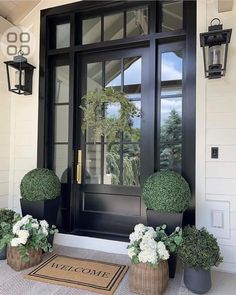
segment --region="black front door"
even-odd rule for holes
[[[145,210],[141,197],[141,186],[145,178],[153,172],[154,120],[154,105],[153,96],[149,95],[149,81],[148,48],[142,48],[92,54],[78,56],[78,79],[79,83],[77,113],[77,150],[75,158],[75,171],[77,171],[77,183],[75,191],[76,196],[75,217],[75,228],[81,232],[92,234],[127,236],[132,230],[134,225],[140,222],[145,222]],[[133,119],[132,126],[132,132],[128,134],[122,134],[112,143],[107,143],[105,137],[97,138],[95,143],[92,137],[93,130],[86,130],[86,134],[82,133],[80,128],[83,115],[79,107],[81,103],[81,97],[89,91],[98,91],[106,87],[110,87],[125,92],[130,100],[142,111],[142,116]],[[114,104],[107,107],[106,116],[116,116],[120,110],[118,105]]]

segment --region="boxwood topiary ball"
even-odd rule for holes
[[[25,175],[22,180],[20,186],[20,190],[22,198],[27,200],[30,201],[35,201],[49,199],[54,199],[60,195],[61,186],[59,178],[56,175],[53,171],[45,168],[38,168],[32,170]]]
[[[172,171],[161,171],[153,174],[148,178],[144,184],[142,195],[147,208],[162,213],[179,213],[184,211],[188,208],[191,197],[191,194],[189,186],[185,179],[177,173]]]

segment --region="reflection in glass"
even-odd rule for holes
[[[111,40],[122,39],[124,36],[124,26],[123,28],[124,23],[123,18],[124,18],[124,14],[122,13],[119,13],[115,14],[104,16],[104,41]]]
[[[183,28],[183,3],[182,1],[178,1],[172,2],[174,1],[163,1],[162,6],[162,32],[167,31],[171,31],[181,29]]]
[[[125,92],[128,93],[133,93],[140,92],[141,81],[141,77],[142,61],[141,57],[133,57],[129,58],[125,58],[124,61],[124,80]],[[135,86],[129,87],[127,87],[131,85],[135,85]]]
[[[61,145],[55,144],[54,147],[54,171],[59,178],[62,183],[66,183],[67,181],[67,177],[68,159],[68,145],[66,144],[59,144]]]
[[[69,109],[68,105],[55,105],[55,136],[54,141],[58,143],[59,142],[68,142],[68,115]]]
[[[55,76],[56,74],[55,89],[55,103],[68,103],[69,101],[69,65],[65,65],[63,66],[57,66]]]
[[[66,24],[62,24],[56,25],[56,49],[68,47],[70,46],[70,24],[68,23],[64,23]]]
[[[88,44],[92,43],[101,42],[101,18],[99,17],[95,17],[97,18],[92,18],[83,20],[82,23],[82,44]]]
[[[161,84],[161,96],[162,98],[166,98],[180,96],[182,95],[182,81],[180,80],[176,81],[163,81]]]
[[[140,8],[132,10],[128,10],[126,16],[126,33],[127,37],[135,36],[139,35],[143,35],[148,33],[148,8],[146,7],[144,8]]]
[[[103,88],[102,81],[102,62],[99,62],[95,63],[91,63],[87,64],[87,92],[90,91],[98,91],[102,89]]]
[[[110,61],[106,61],[105,64],[105,87],[113,87],[114,89],[119,91],[121,87],[121,60],[112,60]]]
[[[85,177],[85,181],[86,183],[95,184],[101,184],[101,145],[97,144],[87,144],[86,147],[86,164]]]
[[[182,153],[181,149],[182,149],[180,142],[179,144],[161,144],[160,147],[160,169],[163,170],[173,170],[177,172],[181,173],[181,163],[182,157],[181,153]]]
[[[175,51],[173,52],[166,52],[161,54],[161,81],[171,81],[182,80],[182,68],[183,52],[181,51]]]
[[[105,149],[104,166],[104,184],[116,185],[120,184],[120,164],[121,166],[120,157],[120,144],[108,144],[110,145],[105,145]]]
[[[140,148],[139,144],[127,144],[123,145],[123,185],[132,186],[139,186],[140,184]]]

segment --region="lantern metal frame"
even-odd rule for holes
[[[18,56],[15,56],[12,61],[5,61],[7,74],[8,85],[8,89],[9,91],[19,95],[31,95],[32,93],[32,88],[33,72],[35,68],[34,66],[28,63],[26,58],[22,55],[24,55],[23,51],[20,50],[18,53]],[[19,72],[19,85],[16,85],[13,87],[11,82],[10,67],[14,69]],[[24,84],[22,84],[23,80],[23,74],[24,76]]]
[[[205,73],[205,77],[211,79],[215,79],[220,78],[225,75],[226,71],[228,52],[228,46],[230,42],[231,39],[232,29],[224,29],[223,31],[223,26],[220,22],[220,18],[213,18],[208,28],[208,32],[200,33],[200,45],[203,49],[204,67]],[[207,46],[209,48],[208,50],[213,46],[218,45],[223,46],[221,45],[225,44],[225,48],[223,60],[223,63],[211,68],[210,67],[207,63],[206,58],[206,50]],[[218,24],[214,25],[213,24],[214,21],[218,21]]]

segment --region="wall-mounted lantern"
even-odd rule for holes
[[[32,94],[32,85],[33,71],[35,67],[27,62],[27,60],[23,55],[25,54],[21,51],[19,51],[18,56],[15,56],[12,61],[8,61],[4,62],[6,65],[8,84],[8,90],[12,92],[21,95],[28,95]]]
[[[232,29],[223,30],[223,26],[218,18],[214,18],[211,22],[211,24],[208,28],[208,32],[202,33],[200,35],[200,44],[203,49],[204,66],[205,72],[205,77],[211,79],[220,78],[225,75],[227,62],[228,50],[228,45],[230,42],[231,37]],[[213,25],[214,20],[218,22],[218,24]]]

